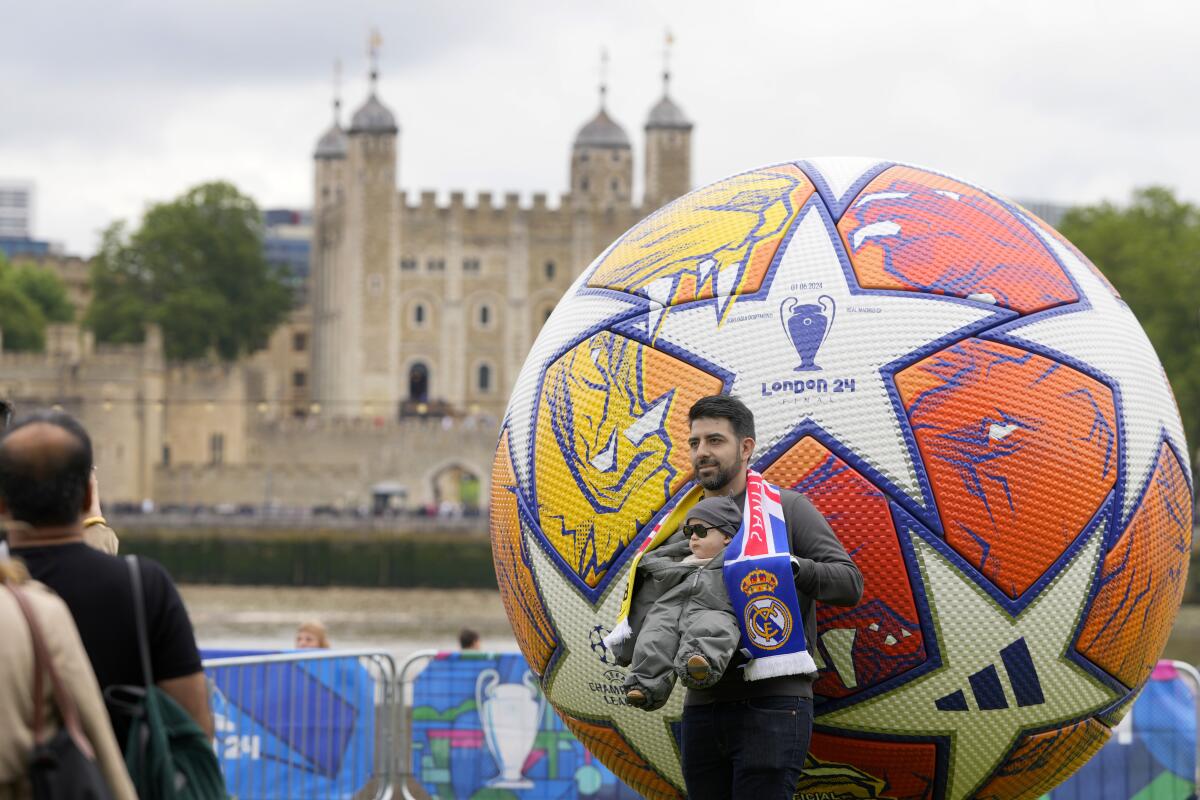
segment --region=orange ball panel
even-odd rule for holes
[[[837,224],[859,283],[865,288],[910,290],[962,297],[990,295],[994,304],[1026,314],[1079,300],[1077,292],[1045,245],[1007,209],[983,192],[956,181],[911,167],[892,167],[871,180]]]
[[[509,455],[508,435],[506,430],[500,440],[492,468],[489,524],[494,562],[500,594],[520,649],[533,670],[541,677],[559,643],[535,584],[522,534],[515,492],[516,480]]]
[[[1093,718],[1075,724],[1022,737],[1007,760],[996,770],[991,779],[975,796],[979,800],[1034,800],[1064,781],[1099,750],[1111,736],[1111,729]]]
[[[897,374],[896,383],[928,474],[947,542],[1010,597],[1018,597],[1036,582],[1085,528],[1114,486],[1117,472],[1116,424],[1112,395],[1108,387],[1066,366],[1010,346],[970,338],[925,359]]]
[[[1080,653],[1130,688],[1141,685],[1149,676],[1169,636],[1185,587],[1190,551],[1192,500],[1188,483],[1174,452],[1163,444],[1150,480],[1148,491],[1119,538],[1106,555],[1099,580],[1101,586],[1090,609],[1076,646]]]

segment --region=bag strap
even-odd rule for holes
[[[153,685],[153,676],[149,648],[145,607],[141,575],[137,557],[133,555],[127,555],[125,559],[130,573],[132,587],[139,651],[145,687],[149,690]]]
[[[42,698],[42,670],[50,674],[55,702],[63,719],[64,726],[80,751],[91,761],[95,758],[91,744],[83,731],[77,708],[73,698],[63,685],[45,643],[39,624],[27,597],[17,586],[5,581],[5,586],[12,594],[29,627],[34,651],[34,712],[33,731],[35,744],[42,744],[43,703]]]

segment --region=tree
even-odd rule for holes
[[[3,334],[3,349],[11,351],[42,351],[45,345],[45,330],[48,322],[70,322],[74,317],[74,309],[67,297],[66,288],[57,275],[34,264],[13,265],[0,253],[0,330]]]
[[[1178,200],[1168,188],[1152,187],[1136,191],[1129,206],[1123,208],[1107,203],[1070,210],[1058,229],[1095,263],[1121,294],[1143,326],[1155,348],[1173,388],[1191,446],[1200,443],[1200,343],[1200,208]]]
[[[211,182],[194,187],[173,201],[154,205],[147,211],[138,230],[130,233],[122,222],[115,223],[104,232],[100,252],[93,260],[91,277],[93,298],[84,321],[102,342],[142,342],[146,323],[157,323],[162,329],[166,356],[184,361],[203,358],[214,352],[227,361],[262,347],[291,307],[291,294],[280,271],[267,263],[262,252],[260,213],[254,202],[227,182]]]

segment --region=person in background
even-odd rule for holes
[[[85,515],[94,510],[93,452],[90,437],[79,422],[62,412],[39,412],[15,421],[0,438],[0,514],[6,515],[10,551],[24,561],[31,575],[57,592],[69,608],[101,688],[143,684],[131,577],[125,560],[90,547],[85,540]],[[188,613],[166,569],[151,559],[139,558],[154,683],[188,712],[209,738],[214,732],[205,678]],[[118,715],[112,721],[119,742],[127,741],[129,719]]]
[[[481,641],[479,633],[472,629],[468,628],[463,628],[459,634],[459,639],[460,649],[464,651],[481,651]]]
[[[64,688],[74,701],[83,731],[94,752],[96,762],[113,797],[117,800],[136,800],[136,795],[115,737],[99,686],[67,606],[43,585],[30,581],[24,566],[15,560],[0,559],[0,584],[7,584],[22,592],[36,620],[50,658]],[[34,741],[34,653],[32,636],[26,619],[11,591],[0,587],[0,695],[0,799],[23,800],[32,795],[28,775]],[[61,725],[62,716],[54,701],[54,688],[49,676],[43,673],[41,686],[43,715],[41,735],[44,741],[53,736]]]
[[[326,627],[319,621],[314,619],[304,622],[299,626],[295,638],[295,649],[330,649],[330,643],[327,636]]]

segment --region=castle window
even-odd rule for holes
[[[615,148],[612,152],[612,160],[617,162],[620,158],[620,151]]]
[[[383,286],[383,280],[381,275],[377,273],[373,273],[368,276],[368,291],[373,295],[377,295],[381,293]]]
[[[587,177],[583,177],[580,182],[580,190],[586,192],[589,188],[589,181]]]
[[[555,262],[551,260],[546,262],[544,266],[544,272],[546,280],[553,280],[555,276],[556,268]]]
[[[479,273],[481,269],[481,263],[479,258],[468,258],[463,260],[463,269],[464,273]]]
[[[543,314],[543,324],[545,324],[549,319],[553,312],[553,307],[549,307],[544,309]]]
[[[588,161],[590,157],[588,150],[583,150],[580,155],[580,161]]]
[[[425,324],[427,315],[425,305],[422,303],[418,303],[414,306],[413,313],[413,321],[415,325],[419,327]]]
[[[169,445],[164,444],[162,447],[162,465],[168,467],[170,466],[171,462],[171,450]]]
[[[224,449],[225,442],[223,434],[219,433],[215,433],[210,435],[210,464],[215,466],[223,463]]]
[[[486,364],[480,364],[477,370],[477,389],[482,393],[490,392],[491,384],[491,367]]]
[[[445,268],[445,263],[444,259],[429,259],[427,262],[427,271],[432,272],[444,272]]]
[[[611,183],[611,188],[613,192],[619,191],[619,182],[617,179],[613,179]]]
[[[307,377],[306,372],[302,371],[293,371],[292,380],[293,387],[298,389],[306,387]]]
[[[418,262],[415,258],[405,257],[400,260],[400,270],[405,272],[414,271],[417,269]]]
[[[307,348],[307,334],[304,332],[298,332],[293,335],[293,352],[304,352]]]
[[[479,307],[478,317],[480,326],[485,327],[489,326],[491,319],[491,310],[489,305],[485,304]]]

